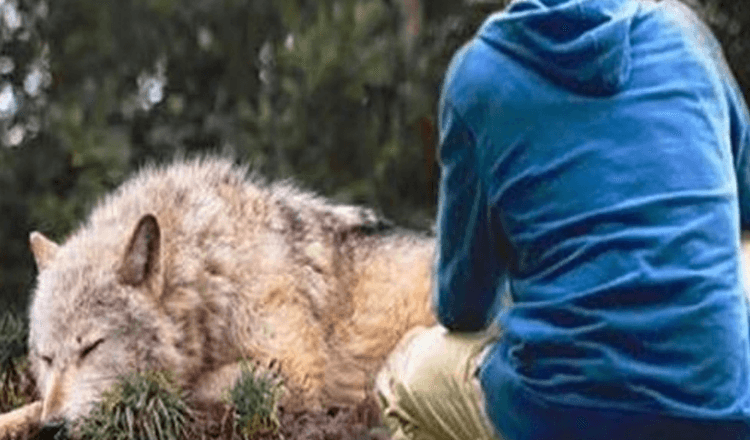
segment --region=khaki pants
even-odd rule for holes
[[[478,377],[478,367],[498,332],[494,331],[479,334],[451,333],[441,326],[435,326],[430,328],[420,327],[413,329],[404,336],[387,360],[376,379],[375,387],[384,421],[391,432],[393,440],[409,439],[414,440],[464,440],[483,439],[501,440],[485,413],[483,396]]]

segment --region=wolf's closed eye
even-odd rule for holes
[[[86,347],[82,350],[80,355],[80,359],[83,359],[102,343],[105,340],[102,338],[100,338]]]

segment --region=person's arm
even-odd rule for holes
[[[713,71],[720,80],[720,89],[717,96],[718,100],[724,99],[728,107],[730,122],[730,139],[737,184],[739,203],[740,220],[743,237],[750,228],[750,117],[746,103],[725,56],[720,43],[708,25],[705,16],[695,14],[693,10],[680,2],[670,2],[663,5],[674,12],[682,25],[686,25],[686,35],[690,37],[690,46],[698,48],[705,57],[708,69]]]
[[[731,74],[725,81],[729,82],[726,86],[730,109],[730,134],[737,178],[741,227],[742,231],[750,231],[750,118],[747,106],[741,93]]]
[[[441,170],[437,224],[438,236],[436,297],[434,302],[438,321],[449,330],[460,331],[478,331],[484,329],[494,316],[497,287],[504,282],[504,266],[498,261],[493,248],[493,233],[490,229],[487,204],[487,197],[477,165],[475,137],[471,130],[449,104],[442,103],[439,124],[440,134],[439,159]]]

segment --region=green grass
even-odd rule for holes
[[[90,414],[77,423],[73,430],[74,436],[82,440],[176,440],[182,438],[190,438],[188,429],[191,418],[191,412],[184,398],[182,391],[177,388],[169,375],[161,372],[135,373],[124,377],[113,388],[103,394],[102,400]]]
[[[157,372],[126,375],[111,389],[103,394],[102,400],[92,412],[70,429],[73,438],[83,440],[172,440],[205,437],[204,426],[182,391],[177,388],[168,374]],[[233,433],[229,433],[232,438],[250,438],[277,434],[280,426],[277,411],[277,406],[283,384],[274,375],[243,364],[242,376],[235,386],[228,394],[228,403],[233,409]]]
[[[260,434],[277,433],[280,426],[277,411],[277,405],[283,389],[283,383],[272,373],[259,371],[254,365],[248,367],[247,363],[243,363],[241,377],[229,393],[230,401],[235,410],[234,426],[244,437],[251,437]]]
[[[32,401],[34,386],[28,369],[29,367],[27,359],[23,357],[13,359],[0,369],[0,414],[7,412],[20,407]]]
[[[54,438],[70,438],[84,440],[169,440],[206,438],[206,427],[209,422],[199,410],[195,410],[183,391],[177,385],[169,373],[150,371],[123,376],[117,384],[103,394],[101,400],[90,414],[57,434]],[[234,439],[243,438],[276,438],[279,432],[280,424],[277,410],[283,387],[282,381],[274,374],[246,362],[242,366],[241,377],[233,388],[226,393],[227,415],[231,416],[231,422],[223,436]],[[28,325],[23,319],[13,313],[5,313],[0,319],[0,415],[31,402],[36,396],[27,358]]]
[[[28,327],[26,322],[16,314],[8,312],[3,315],[0,319],[0,366],[6,368],[13,359],[21,357],[25,355],[27,351]]]
[[[28,363],[26,357],[28,328],[24,320],[15,314],[7,312],[0,319],[0,414],[9,411],[28,403],[34,388],[28,369]]]

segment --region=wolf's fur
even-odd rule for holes
[[[332,204],[285,183],[266,185],[222,158],[179,161],[165,168],[147,167],[99,204],[86,222],[59,247],[38,233],[32,233],[31,244],[40,272],[30,312],[30,359],[43,400],[41,420],[74,419],[84,414],[119,374],[137,369],[162,368],[173,371],[181,384],[202,398],[217,399],[236,378],[239,358],[277,364],[289,390],[285,404],[309,407],[354,402],[365,397],[371,379],[401,335],[414,326],[434,323],[429,298],[434,242],[430,237],[382,231],[382,222],[368,209]]]

